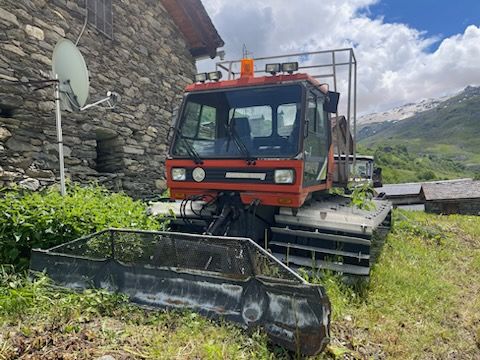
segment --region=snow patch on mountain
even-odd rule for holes
[[[358,124],[362,125],[374,123],[389,122],[401,120],[411,117],[421,112],[433,109],[446,100],[456,95],[457,94],[446,96],[433,99],[424,99],[419,102],[415,103],[410,103],[400,106],[394,108],[390,110],[382,112],[368,114],[360,117],[358,120]]]

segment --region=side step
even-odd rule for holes
[[[102,288],[115,292],[127,294],[132,302],[151,307],[191,309],[211,318],[220,318],[235,322],[248,329],[262,327],[273,342],[294,351],[307,355],[315,355],[324,349],[328,342],[331,310],[328,298],[323,286],[310,284],[250,239],[166,232],[108,229],[47,250],[36,249],[32,251],[30,270],[34,272],[44,272],[58,284],[71,289]]]

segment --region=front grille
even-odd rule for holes
[[[274,169],[262,169],[254,168],[256,169],[235,168],[224,169],[214,168],[204,168],[206,174],[205,179],[201,182],[211,182],[234,183],[246,183],[269,184],[274,184]],[[186,178],[187,176],[187,181],[194,181],[192,176],[193,168],[187,169]],[[250,176],[259,176],[259,178],[254,178],[242,177],[245,176]],[[227,173],[229,173],[231,177],[227,177]],[[262,175],[265,175],[264,179],[261,179]],[[235,176],[240,175],[237,177]]]

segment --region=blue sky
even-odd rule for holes
[[[468,25],[480,25],[480,0],[381,0],[376,4],[369,6],[369,17],[373,18],[381,16],[386,23],[404,23],[415,29],[422,31],[426,31],[426,35],[436,37],[440,40],[450,36],[463,33],[465,29]],[[440,43],[439,41],[429,47],[429,51],[435,51]]]
[[[403,104],[455,93],[470,85],[480,85],[480,0],[279,0],[202,0],[214,24],[225,42],[226,61],[241,58],[244,43],[255,57],[340,48],[353,47],[358,61],[358,107],[360,114],[382,111]],[[200,71],[210,71],[215,68],[215,61],[205,60],[196,64]],[[340,82],[339,91],[345,90],[346,82]]]

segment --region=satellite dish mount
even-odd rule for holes
[[[59,158],[61,194],[66,195],[63,145],[63,140],[61,124],[61,112],[62,108],[72,112],[77,112],[86,110],[105,103],[109,109],[113,109],[120,98],[119,94],[114,92],[108,91],[106,97],[90,104],[86,104],[89,96],[89,73],[84,58],[76,46],[70,41],[66,39],[61,39],[55,47],[52,60],[52,71],[55,78],[55,94],[57,137]]]

